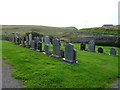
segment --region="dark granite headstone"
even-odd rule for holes
[[[103,48],[98,48],[98,53],[103,53]]]
[[[81,45],[80,51],[81,50],[85,50],[86,48],[86,44],[82,42]]]

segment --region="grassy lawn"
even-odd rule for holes
[[[75,42],[74,46],[77,51],[77,59],[79,62],[80,63],[75,65],[71,65],[61,62],[60,60],[62,59],[58,59],[48,56],[36,51],[27,49],[28,48],[20,47],[20,46],[8,41],[1,41],[3,42],[2,47],[3,53],[2,51],[3,59],[5,60],[15,68],[14,73],[13,71],[12,76],[23,81],[24,85],[23,87],[28,88],[100,88],[111,87],[117,77],[120,77],[120,75],[118,75],[118,56],[109,56],[109,49],[112,47],[104,47],[105,51],[105,54],[101,54],[90,52],[84,51],[80,51],[79,48],[80,44],[76,43]],[[63,45],[62,44],[61,48],[64,49]],[[96,49],[96,51],[99,46],[97,46]]]

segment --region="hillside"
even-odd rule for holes
[[[90,28],[80,29],[80,31],[87,32],[95,33],[100,34],[114,35],[114,36],[118,35],[119,32],[120,34],[120,28],[119,30],[120,26],[120,25],[116,25],[112,26],[106,26],[94,28]]]
[[[27,32],[32,32],[32,31],[40,33],[44,35],[55,36],[57,36],[67,32],[75,31],[79,31],[74,27],[55,27],[43,26],[39,26],[35,25],[37,26],[33,25],[3,25],[2,28],[2,34],[4,35],[6,31],[8,33],[17,32],[22,35],[23,35]]]

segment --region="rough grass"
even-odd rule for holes
[[[118,73],[118,56],[109,56],[108,53],[110,47],[104,47],[105,49],[105,53],[107,54],[101,54],[90,52],[84,51],[80,51],[79,48],[79,44],[74,44],[75,49],[76,47],[77,53],[77,59],[79,62],[80,63],[75,65],[71,65],[61,62],[60,60],[62,59],[51,58],[53,57],[48,56],[36,51],[27,49],[28,48],[20,47],[20,46],[8,41],[2,41],[3,43],[2,49],[3,51],[3,59],[4,59],[15,68],[14,73],[13,71],[12,76],[23,81],[24,82],[24,86],[22,87],[29,88],[100,88],[111,87],[114,82],[115,79],[119,76]],[[62,49],[64,49],[63,45],[62,44]],[[99,47],[98,45],[97,48]]]
[[[40,33],[40,34],[52,36],[57,36],[62,34],[66,32],[75,31],[79,31],[74,27],[53,27],[43,26],[39,26],[35,25],[37,26],[33,25],[34,26],[30,25],[3,25],[2,28],[2,34],[4,35],[6,31],[9,35],[10,34],[13,32],[17,32],[21,35],[24,35],[29,32],[34,32],[32,31],[36,32]]]
[[[120,33],[119,29],[117,28],[120,28],[120,26],[118,25],[114,26],[107,26],[96,28],[92,28],[84,29],[80,29],[80,31],[89,32],[100,34],[114,35],[115,35],[115,36],[119,34],[117,33]]]

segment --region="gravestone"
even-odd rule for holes
[[[76,63],[76,57],[74,48],[72,44],[70,43],[66,43],[65,50],[65,61],[72,64]]]
[[[98,53],[103,53],[103,48],[98,48]]]
[[[45,44],[44,50],[45,48],[45,54],[49,54],[48,55],[50,54],[49,48],[50,50],[49,44]]]
[[[86,45],[83,41],[81,44],[81,46],[80,50],[85,50],[86,49]]]
[[[32,38],[32,34],[29,34],[29,41],[30,41],[34,40]]]
[[[39,41],[38,44],[38,49],[41,53],[42,51],[42,42]]]
[[[49,36],[45,36],[44,40],[46,41],[43,43],[47,44],[50,44],[50,40]]]
[[[64,58],[64,50],[60,50],[60,52],[61,58]]]
[[[17,41],[17,38],[19,38],[17,31],[15,34],[15,43],[19,43]]]
[[[35,44],[33,39],[31,42],[31,48],[29,49],[34,49],[35,48]]]
[[[12,36],[12,42],[15,42],[15,33],[13,31]]]
[[[87,51],[94,52],[95,52],[95,43],[92,39],[89,43],[89,50]]]
[[[116,49],[115,48],[111,48],[110,51],[110,55],[115,56],[116,56]]]
[[[56,57],[61,57],[60,50],[60,40],[58,39],[53,39],[52,43],[53,41],[53,55]]]
[[[29,48],[29,38],[30,37],[26,36],[26,47]]]

